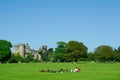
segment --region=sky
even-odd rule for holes
[[[88,51],[94,51],[96,47],[103,45],[108,45],[114,48],[118,48],[120,45],[120,33],[119,35],[120,29],[120,0],[0,0],[0,39],[4,39],[9,41],[14,45],[16,45],[20,43],[29,43],[30,47],[35,49],[39,49],[42,45],[47,45],[49,49],[50,48],[52,47],[53,48],[57,47],[56,42],[61,41],[69,42],[71,40],[82,42],[88,47]]]

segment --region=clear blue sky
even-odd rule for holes
[[[48,47],[52,47],[55,48],[56,46],[56,42],[60,41],[64,41],[67,42],[71,40],[74,40],[82,42],[89,48],[89,51],[94,51],[94,50],[97,46],[104,45],[108,45],[114,48],[117,48],[120,44],[120,0],[0,0],[0,39],[5,39],[12,42],[13,45],[21,43],[30,43],[28,44],[32,47],[31,48],[37,49],[42,45],[48,45]]]

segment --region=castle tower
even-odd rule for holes
[[[19,53],[20,55],[20,56],[24,57],[25,55],[25,45],[23,44],[18,44],[20,45],[15,45],[14,48],[14,52],[15,54]]]
[[[20,44],[19,47],[19,51],[20,53],[19,54],[23,57],[25,57],[25,45],[24,44]]]

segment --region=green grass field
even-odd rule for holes
[[[67,63],[30,63],[24,64],[26,63],[20,64],[0,64],[0,80],[120,80],[120,63],[95,63],[81,62],[77,64]],[[70,69],[74,69],[76,66],[81,68],[81,72],[77,73],[76,71],[76,73],[72,72],[54,73],[44,72],[46,73],[39,72],[39,70],[44,69],[48,69],[57,70],[61,68],[67,69],[66,68]]]

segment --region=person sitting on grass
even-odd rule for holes
[[[77,72],[78,71],[78,67],[75,67],[74,71],[72,72]]]
[[[77,67],[76,66],[74,70],[71,70],[71,72],[80,72],[81,69]]]
[[[82,69],[78,68],[77,72],[81,72],[79,71]]]

